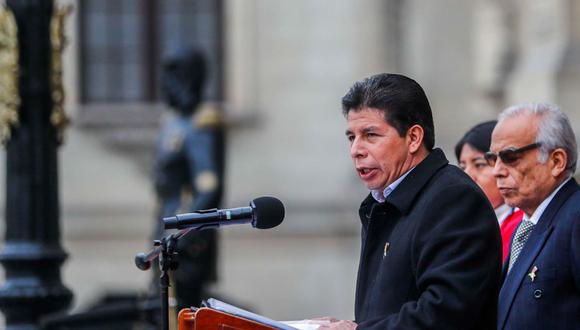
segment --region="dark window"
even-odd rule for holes
[[[220,100],[222,95],[222,52],[221,21],[222,9],[221,0],[84,0],[79,2],[80,9],[81,81],[81,96],[83,103],[114,102],[154,102],[160,99],[159,80],[160,64],[164,54],[171,49],[184,45],[197,47],[204,50],[209,62],[209,80],[206,92],[209,100]]]

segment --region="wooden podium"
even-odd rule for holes
[[[181,310],[178,315],[178,330],[279,330],[276,328],[262,324],[255,321],[225,313],[211,308],[203,307],[194,311],[188,308]]]

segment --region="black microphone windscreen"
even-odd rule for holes
[[[275,227],[279,225],[283,220],[285,215],[285,211],[283,203],[278,199],[274,197],[264,196],[265,197],[260,197],[253,200],[250,205],[254,210],[255,218],[256,222],[254,227],[261,229],[267,229]]]

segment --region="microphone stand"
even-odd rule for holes
[[[175,270],[178,266],[178,261],[173,259],[176,254],[175,247],[177,243],[177,238],[172,234],[163,238],[160,243],[161,248],[159,256],[159,266],[160,272],[159,283],[162,306],[161,310],[162,316],[162,324],[161,329],[165,330],[169,330],[169,291],[170,283],[169,270]]]
[[[151,262],[156,258],[160,259],[158,263],[160,271],[159,283],[162,307],[161,310],[161,330],[169,330],[169,292],[170,282],[169,271],[177,269],[179,263],[176,259],[177,253],[176,251],[177,241],[191,231],[200,229],[203,227],[190,227],[164,237],[160,240],[155,240],[153,249],[146,253],[138,253],[135,258],[135,263],[138,268],[142,270],[148,270],[151,266]]]

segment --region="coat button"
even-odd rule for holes
[[[543,291],[539,289],[536,289],[533,294],[534,296],[534,298],[539,299],[542,297],[543,293]]]

